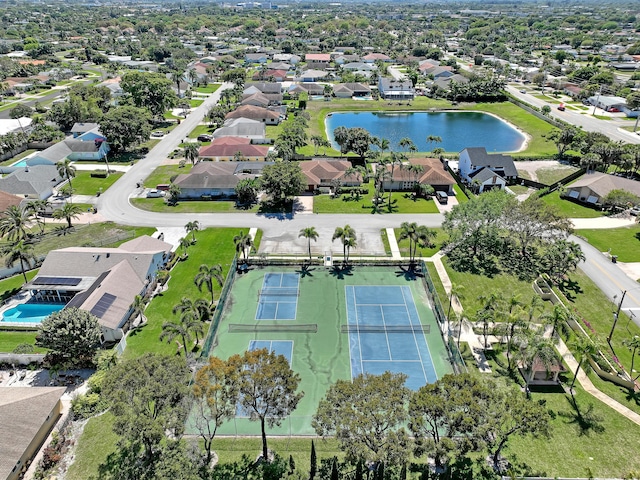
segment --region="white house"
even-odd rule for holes
[[[485,147],[469,147],[461,151],[459,155],[459,162],[458,166],[459,174],[463,181],[469,184],[475,183],[481,191],[488,188],[503,188],[508,182],[513,181],[517,178],[517,171],[512,157],[507,155],[499,154],[487,154]]]

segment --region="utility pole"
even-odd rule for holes
[[[602,92],[602,85],[600,85],[600,87],[597,98],[596,97],[596,102],[594,105],[594,109],[592,115],[595,116],[597,105]]]
[[[619,302],[617,311],[614,315],[614,321],[609,335],[607,339],[608,344],[611,346],[611,339],[614,332],[615,327],[617,323],[621,309],[627,291],[625,290],[622,295],[620,302]]]

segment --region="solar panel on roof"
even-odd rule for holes
[[[116,296],[106,293],[102,295],[102,296],[91,310],[90,313],[94,315],[99,318],[102,318],[103,316],[116,299]]]
[[[77,286],[82,280],[81,278],[57,277],[42,276],[36,278],[32,283],[35,285],[48,285],[71,286]]]

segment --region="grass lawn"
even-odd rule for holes
[[[513,185],[508,187],[514,194],[519,195],[527,193],[529,189],[525,186],[517,185]]]
[[[468,198],[462,190],[460,186],[456,184],[454,184],[453,188],[455,192],[458,203],[461,204],[468,202]]]
[[[121,172],[110,173],[107,178],[103,178],[91,177],[91,172],[82,170],[83,171],[77,171],[76,176],[72,179],[72,183],[74,194],[79,195],[95,195],[99,191],[104,192],[124,174]]]
[[[190,107],[192,108],[196,108],[202,104],[203,102],[203,100],[199,99],[190,99],[189,102]]]
[[[517,170],[518,174],[519,177],[524,178],[530,180],[532,180],[531,174],[528,171],[524,170]]]
[[[640,225],[636,224],[631,226],[612,229],[601,230],[593,229],[577,230],[576,233],[585,238],[588,242],[599,250],[605,252],[610,250],[612,255],[617,255],[619,260],[623,262],[640,262]]]
[[[194,300],[198,298],[210,298],[207,291],[199,292],[194,283],[194,278],[200,265],[204,264],[211,265],[221,264],[225,278],[235,253],[233,238],[242,229],[230,228],[206,229],[196,233],[197,243],[189,248],[187,260],[178,262],[172,270],[167,291],[153,299],[145,311],[148,321],[146,325],[130,333],[127,339],[128,345],[125,352],[126,357],[135,357],[147,352],[154,352],[172,354],[176,352],[176,343],[161,342],[159,338],[163,323],[169,321],[176,321],[178,317],[171,313],[174,306],[179,303],[181,298],[185,296]],[[216,299],[221,289],[218,285],[214,283]]]
[[[557,207],[561,213],[570,218],[595,218],[603,216],[604,212],[593,209],[574,202],[568,199],[560,198],[558,190],[542,197],[543,201],[548,204],[557,206]]]
[[[24,343],[34,345],[36,339],[37,331],[14,331],[0,330],[0,352],[11,353],[19,345]],[[36,347],[33,353],[45,353],[46,349],[40,347]]]
[[[163,165],[156,168],[144,181],[145,187],[154,188],[159,184],[169,184],[171,177],[184,173],[188,173],[192,167],[188,162],[184,167],[180,167],[178,164],[172,165]]]
[[[0,281],[0,302],[3,302],[10,297],[16,294],[20,289],[24,283],[24,278],[22,274],[18,274],[11,277],[6,278]],[[36,275],[38,270],[37,269],[26,272],[27,279],[30,280]]]
[[[221,85],[216,83],[214,84],[209,84],[206,86],[199,86],[194,88],[195,91],[201,93],[213,93],[219,89]]]
[[[235,201],[226,201],[222,200],[208,201],[195,200],[181,201],[175,206],[170,206],[165,202],[163,198],[136,198],[132,200],[132,204],[141,209],[154,212],[175,213],[221,213],[256,212],[260,209],[258,203],[249,209],[237,208]]]
[[[432,256],[442,248],[442,244],[448,239],[448,236],[442,228],[433,228],[430,230],[435,230],[437,234],[433,241],[436,247],[430,248],[422,248],[418,247],[416,257],[428,257]],[[400,240],[401,228],[395,228],[394,231],[396,238],[398,242],[398,246],[403,257],[409,257],[409,239]]]
[[[564,167],[557,167],[541,168],[536,171],[536,173],[539,182],[545,185],[550,185],[561,180],[574,173],[579,169],[575,167]]]
[[[99,472],[98,467],[107,459],[108,455],[116,451],[117,447],[116,444],[119,437],[113,432],[112,427],[114,418],[112,414],[108,412],[107,413],[90,419],[86,425],[82,434],[77,442],[74,460],[67,472],[66,477],[69,480],[86,480],[99,478]]]
[[[538,118],[521,108],[510,102],[502,102],[500,103],[483,103],[468,105],[464,105],[463,109],[467,110],[482,111],[496,115],[511,123],[531,136],[530,140],[525,151],[519,152],[513,154],[514,157],[540,156],[553,156],[557,151],[554,144],[546,140],[545,136],[555,127]]]
[[[439,275],[433,262],[425,262],[426,267],[433,282],[439,299],[443,308],[448,308],[448,296],[445,290]]]
[[[209,134],[214,133],[215,129],[214,127],[210,127],[207,125],[198,125],[193,129],[189,135],[189,138],[197,138],[199,135],[204,134]]]
[[[381,229],[381,237],[383,244],[385,252],[387,255],[391,255],[391,250],[389,242],[389,240],[386,229]]]
[[[319,195],[314,197],[314,213],[354,213],[371,214],[375,213],[372,206],[373,190],[370,186],[369,193],[361,196],[359,201],[347,194],[334,198],[327,194]],[[422,199],[412,200],[407,192],[393,192],[391,210],[388,209],[387,202],[380,206],[378,213],[438,213],[438,210],[433,199]]]

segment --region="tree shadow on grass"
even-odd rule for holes
[[[564,396],[572,409],[572,411],[566,411],[558,412],[559,416],[565,419],[566,423],[575,425],[579,436],[589,436],[592,432],[598,434],[604,433],[605,428],[602,424],[604,418],[593,412],[593,404],[587,404],[587,408],[581,408],[574,396]]]
[[[578,294],[582,294],[584,291],[577,281],[573,280],[569,278],[565,278],[558,284],[559,288],[569,301],[573,302],[577,297]]]

